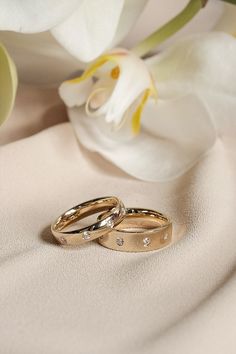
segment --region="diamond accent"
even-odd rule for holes
[[[91,236],[90,237],[90,232],[88,231],[84,231],[82,237],[84,240],[89,240]]]
[[[165,242],[168,238],[168,233],[165,233],[163,237],[163,239]]]
[[[106,223],[108,227],[113,227],[114,225],[114,221],[111,219],[109,219]]]
[[[60,238],[60,243],[65,245],[66,243],[67,245],[67,240],[63,237]]]
[[[149,246],[151,242],[150,238],[147,237],[143,239],[143,243],[144,247],[148,247]]]
[[[124,243],[124,239],[122,238],[118,238],[117,237],[116,242],[118,246],[123,246]]]

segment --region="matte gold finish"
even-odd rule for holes
[[[143,252],[157,250],[167,246],[171,243],[172,235],[172,224],[166,216],[154,210],[135,208],[126,209],[126,217],[107,234],[98,239],[99,244],[105,247],[113,250],[129,252]],[[98,219],[100,219],[100,215]]]
[[[106,197],[94,199],[80,204],[68,210],[59,217],[51,226],[51,231],[54,236],[61,244],[66,245],[71,245],[73,246],[80,245],[86,242],[91,241],[111,231],[112,227],[122,221],[125,215],[125,208],[122,202],[118,198],[111,196],[113,197]],[[68,227],[74,224],[80,220],[90,215],[95,214],[103,211],[107,212],[95,223],[87,227],[82,228],[68,231]]]

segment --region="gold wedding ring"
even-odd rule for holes
[[[172,224],[166,216],[154,210],[135,208],[128,208],[126,211],[126,216],[120,223],[113,227],[109,234],[101,236],[98,240],[99,244],[107,248],[118,251],[133,252],[143,252],[157,250],[165,247],[170,244],[172,237]]]
[[[112,230],[112,228],[122,221],[125,215],[125,208],[122,202],[116,197],[110,196],[112,197],[106,197],[94,199],[80,204],[68,210],[64,213],[52,224],[51,229],[53,235],[61,244],[74,246],[83,244],[84,243],[96,239]],[[68,227],[76,223],[80,220],[86,217],[99,212],[103,212],[107,212],[102,217],[93,224],[85,227],[74,230],[68,230]]]
[[[97,239],[100,245],[113,250],[128,252],[143,252],[157,250],[168,246],[172,240],[172,224],[168,217],[161,213],[154,210],[138,208],[125,208],[123,203],[119,198],[112,196],[95,199],[82,203],[68,210],[60,216],[51,226],[52,233],[59,243],[63,245],[76,246]],[[96,222],[88,226],[78,228],[77,223],[88,216],[99,213]]]

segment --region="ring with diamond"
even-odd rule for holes
[[[60,216],[58,218],[51,226],[51,230],[53,235],[61,244],[73,246],[80,245],[86,242],[91,241],[111,231],[114,226],[121,222],[125,215],[126,210],[121,200],[116,197],[110,196],[95,199],[82,203],[68,210]],[[93,214],[100,212],[107,212],[102,217],[93,224],[85,227],[74,230],[67,230],[71,225],[75,224],[82,219]]]
[[[151,251],[163,248],[170,244],[172,239],[172,223],[165,215],[153,210],[137,208],[127,208],[125,218],[111,230],[108,234],[101,236],[98,240],[99,244],[105,247],[113,250],[129,252],[140,252]],[[99,219],[103,216],[103,214],[97,218]]]

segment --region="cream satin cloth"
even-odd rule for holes
[[[0,354],[9,354],[190,354],[236,354],[236,219],[235,215],[236,199],[236,143],[234,139],[218,141],[212,151],[186,175],[174,181],[166,183],[147,183],[133,179],[97,155],[87,152],[79,146],[69,123],[61,123],[65,118],[65,112],[53,90],[43,90],[21,87],[19,91],[15,110],[11,118],[1,129],[0,170],[1,210],[0,217]],[[121,197],[127,206],[141,206],[158,209],[171,217],[177,225],[186,225],[186,233],[179,242],[160,252],[133,254],[110,251],[93,242],[76,249],[65,249],[55,244],[51,236],[49,226],[58,214],[81,201],[100,196],[113,194]]]

